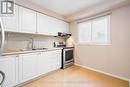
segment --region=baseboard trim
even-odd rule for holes
[[[105,74],[106,75],[114,77],[119,79],[124,80],[129,82],[129,86],[130,84],[130,79],[125,78],[120,76],[111,74],[103,71],[92,68],[82,65],[75,63],[75,65],[88,69],[94,71]]]
[[[13,87],[21,87],[27,84],[40,79],[55,72],[60,70],[60,67],[59,69],[52,71],[49,72],[45,74],[39,75],[36,77],[30,80],[16,84],[15,86],[10,86]]]
[[[130,79],[129,81],[129,87],[130,87]]]

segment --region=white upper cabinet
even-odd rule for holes
[[[69,23],[63,21],[55,18],[53,17],[48,16],[37,12],[23,7],[19,6],[16,5],[15,10],[15,14],[11,16],[8,16],[2,17],[2,19],[5,31],[14,32],[28,33],[37,34],[35,33],[39,34],[48,35],[57,36],[58,32],[69,33]]]
[[[14,32],[18,32],[19,30],[19,17],[18,19],[19,15],[19,11],[18,13],[19,8],[20,7],[16,5],[15,8],[15,14],[13,15],[8,16],[7,14],[7,16],[3,16],[2,19],[3,24],[5,31]]]
[[[52,26],[52,22],[51,17],[45,15],[40,13],[37,13],[37,30],[38,34],[52,35],[53,35],[52,30],[53,30]]]
[[[55,19],[55,24],[56,22],[55,26],[56,24],[56,28],[58,32],[67,33],[69,33],[69,23],[65,22],[61,20]]]
[[[20,28],[20,32],[27,33],[36,33],[36,12],[32,10],[26,8],[20,7],[19,8],[19,20]]]
[[[52,35],[56,36],[58,32],[61,32],[68,33],[69,29],[69,24],[61,20],[59,20],[55,18],[49,16],[39,13],[37,13],[37,31],[39,34]]]

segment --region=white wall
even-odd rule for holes
[[[92,68],[108,73],[121,77],[125,78],[126,79],[130,79],[130,6],[125,6],[127,7],[124,7],[117,9],[112,12],[111,19],[111,45],[106,46],[82,45],[77,44],[77,23],[76,21],[71,23],[70,24],[70,30],[73,36],[71,38],[71,43],[72,41],[75,45],[75,57],[76,63],[84,66]]]

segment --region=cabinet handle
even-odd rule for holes
[[[16,55],[16,57],[19,57],[19,55]]]
[[[39,55],[41,55],[41,53],[36,54]]]
[[[2,75],[2,82],[1,80],[0,85],[2,85],[5,79],[5,73],[1,71],[0,70],[0,74]]]

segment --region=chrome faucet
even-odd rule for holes
[[[28,48],[32,50],[33,48],[34,50],[34,39],[32,38],[31,37],[28,44]]]

